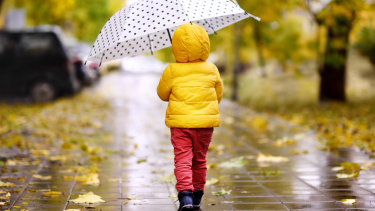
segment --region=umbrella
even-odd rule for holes
[[[180,26],[186,23],[197,24],[204,28],[208,34],[214,34],[218,30],[246,18],[251,17],[259,21],[259,18],[248,13],[241,9],[236,0],[233,2],[229,0],[140,0],[122,9],[109,19],[99,34],[88,56],[88,60],[101,63],[129,56],[137,55],[150,52],[152,53],[158,50],[171,46],[171,43],[174,31]]]

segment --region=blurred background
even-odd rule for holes
[[[239,5],[247,11],[262,18],[261,23],[249,18],[219,31],[217,35],[211,35],[212,54],[209,60],[215,63],[219,68],[225,83],[225,96],[257,108],[280,109],[281,107],[315,105],[319,102],[333,101],[348,102],[368,101],[374,98],[375,74],[375,41],[374,0],[289,0],[277,2],[270,0],[254,0],[250,1],[238,0]],[[113,0],[98,0],[93,3],[86,0],[68,0],[64,1],[50,0],[25,1],[21,0],[1,0],[0,26],[2,30],[0,44],[1,79],[11,79],[1,83],[4,87],[0,89],[0,97],[10,98],[28,95],[39,101],[46,101],[38,93],[46,98],[60,94],[77,92],[81,87],[94,84],[102,74],[115,69],[121,69],[136,72],[148,72],[155,62],[160,64],[151,71],[162,72],[165,62],[175,62],[171,48],[158,51],[156,55],[160,62],[147,55],[136,58],[128,58],[105,65],[99,70],[98,64],[92,63],[84,66],[88,52],[98,33],[109,18],[118,10],[135,1]],[[20,90],[11,90],[5,87],[15,80],[25,86]],[[40,69],[45,69],[50,65],[55,65],[53,75],[45,76]],[[40,80],[35,76],[25,76],[39,68]],[[147,61],[143,67],[137,66],[143,58]],[[72,72],[64,75],[66,82],[61,82],[63,75],[61,71]],[[10,63],[14,55],[13,62],[17,61],[18,68]],[[6,71],[13,68],[24,70]],[[48,84],[49,79],[55,84]],[[16,49],[20,44],[22,49]]]

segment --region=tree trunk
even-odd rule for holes
[[[266,76],[265,69],[264,71],[265,63],[262,48],[261,32],[260,25],[257,23],[255,23],[254,28],[254,38],[257,50],[259,66],[260,70],[260,74],[263,78],[264,77]]]
[[[1,13],[2,5],[4,1],[5,0],[0,0],[0,15]]]
[[[235,37],[234,44],[234,68],[233,72],[232,89],[232,94],[231,98],[234,102],[235,101],[238,99],[238,75],[240,71],[240,51],[241,31],[241,27],[240,23],[236,23],[234,27],[234,33]]]
[[[321,78],[319,98],[320,102],[335,101],[346,102],[345,88],[346,80],[346,65],[348,49],[347,48],[349,41],[349,37],[350,31],[352,27],[351,23],[346,22],[345,24],[337,22],[331,26],[328,26],[327,35],[327,41],[325,55],[323,65],[320,69],[320,74]]]

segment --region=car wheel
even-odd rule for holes
[[[42,82],[38,82],[32,85],[30,92],[30,96],[33,101],[34,102],[38,103],[47,102],[53,100],[56,96],[56,90],[54,86],[50,83],[45,81],[40,81]]]

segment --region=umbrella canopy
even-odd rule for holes
[[[208,34],[216,33],[216,31],[229,25],[249,17],[259,20],[261,19],[254,16],[241,9],[238,4],[228,0],[140,0],[119,11],[109,19],[99,34],[92,48],[88,57],[88,61],[95,61],[100,63],[135,55],[156,51],[171,46],[171,41],[174,31],[180,26],[186,23],[194,23],[199,25],[205,29]]]

